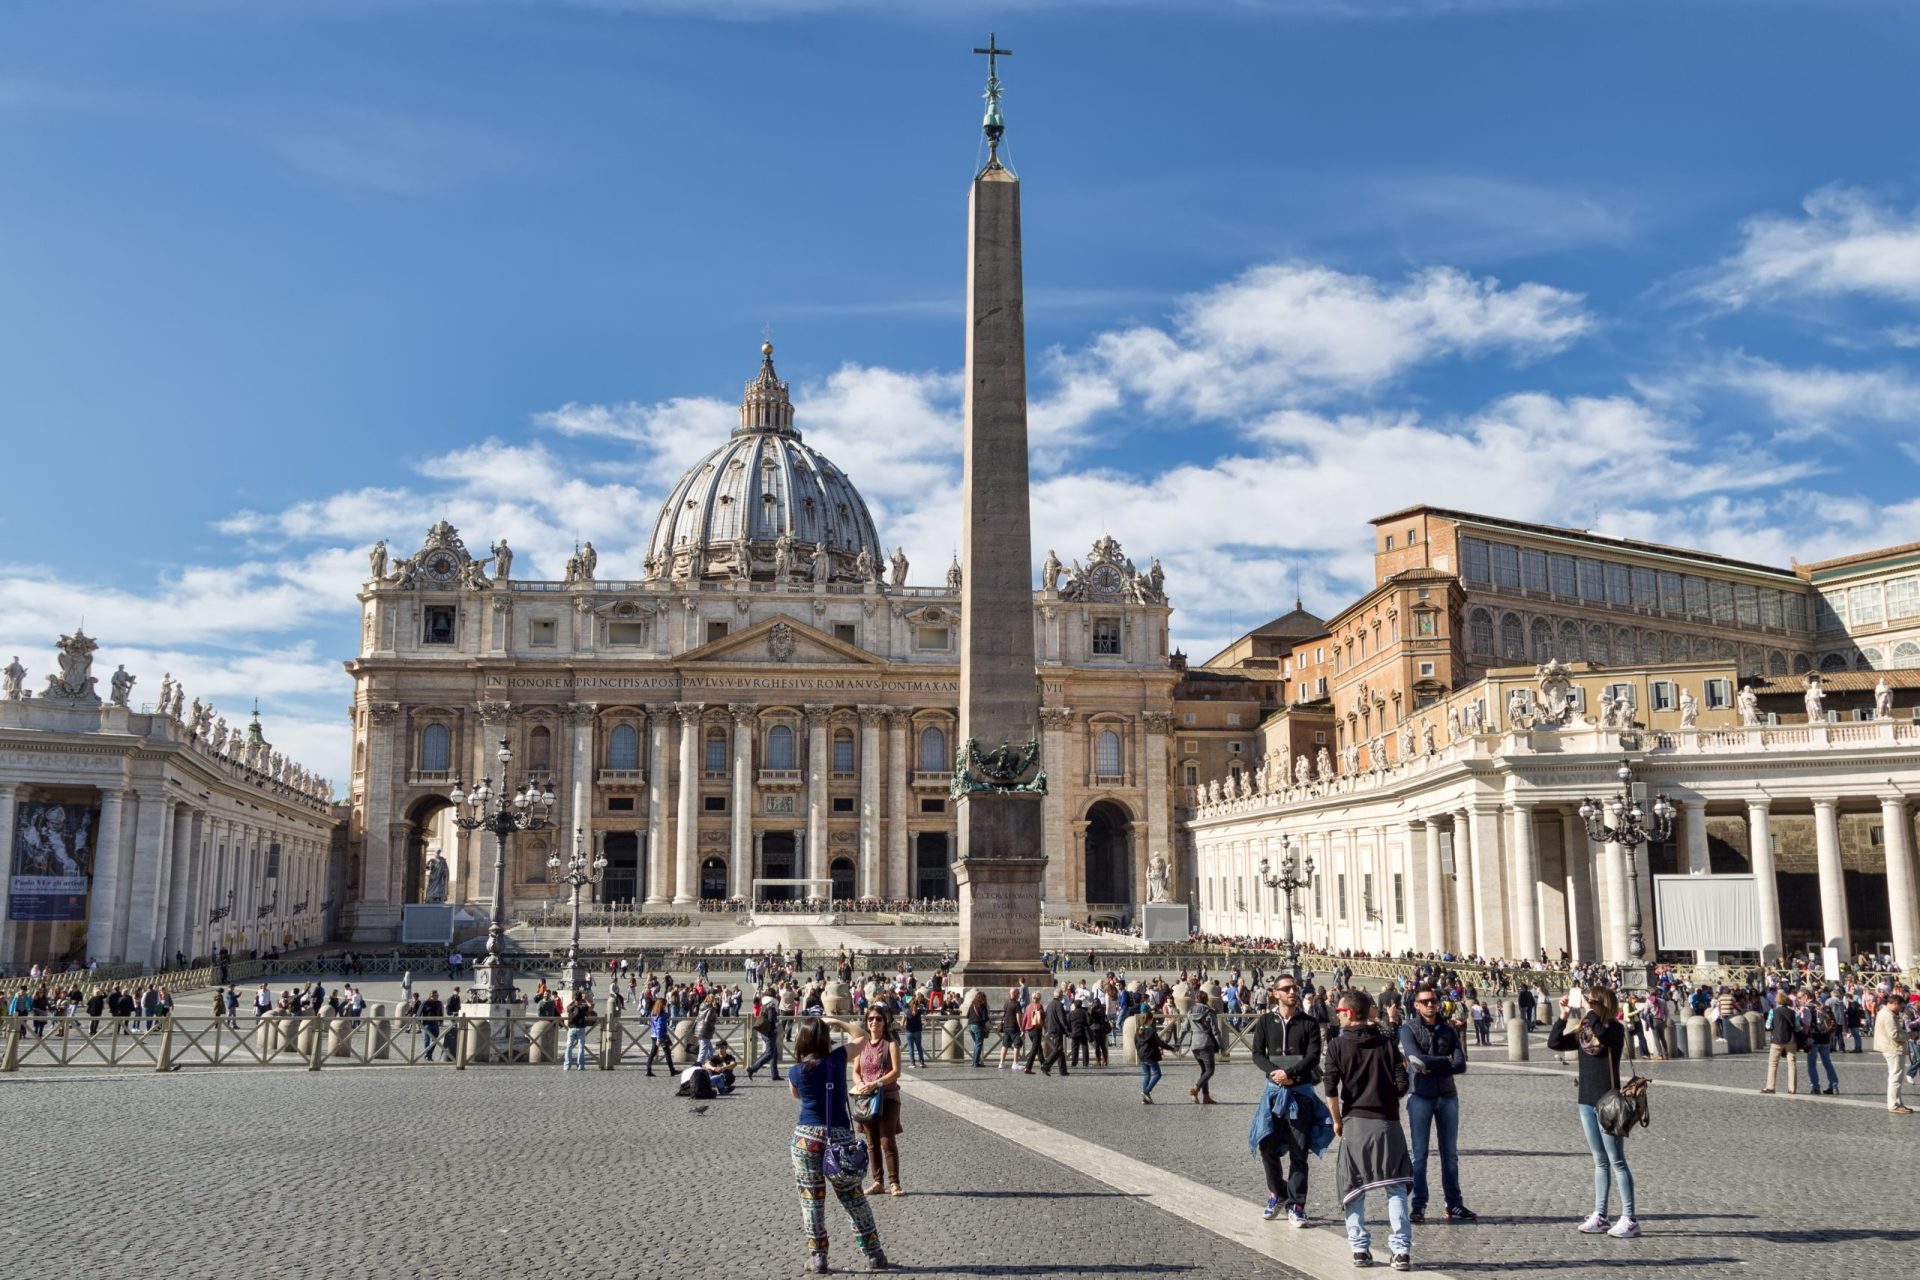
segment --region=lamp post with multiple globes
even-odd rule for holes
[[[1677,809],[1663,792],[1655,796],[1648,811],[1643,809],[1635,794],[1634,777],[1630,762],[1623,760],[1616,773],[1622,789],[1608,801],[1584,798],[1578,812],[1585,825],[1589,840],[1596,844],[1617,844],[1625,861],[1627,884],[1626,901],[1628,936],[1628,956],[1619,966],[1621,994],[1640,994],[1648,991],[1650,984],[1637,883],[1636,849],[1646,843],[1663,843],[1671,838]]]
[[[1262,857],[1258,864],[1258,873],[1263,884],[1271,890],[1278,890],[1285,894],[1284,937],[1289,970],[1297,980],[1299,973],[1298,956],[1300,947],[1293,928],[1293,902],[1295,893],[1310,884],[1314,870],[1313,857],[1309,854],[1302,860],[1295,858],[1291,836],[1282,836],[1282,844],[1284,856],[1279,871],[1273,872],[1269,859]]]
[[[563,979],[563,990],[570,995],[586,986],[585,971],[579,960],[581,889],[588,886],[598,886],[609,863],[604,854],[590,860],[584,850],[584,834],[576,828],[574,847],[568,861],[563,863],[556,852],[546,863],[551,875],[557,872],[559,881],[571,885],[572,911],[571,932]]]
[[[496,839],[496,854],[485,955],[474,967],[473,1003],[486,1006],[514,1002],[514,971],[504,952],[504,928],[507,841],[518,832],[544,830],[556,800],[549,780],[543,785],[539,777],[529,779],[508,797],[513,752],[504,737],[495,753],[502,779],[497,794],[488,774],[469,793],[458,780],[449,796],[454,808],[454,822],[464,830],[489,830]],[[470,812],[461,813],[464,804]]]

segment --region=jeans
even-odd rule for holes
[[[585,1070],[588,1053],[587,1027],[569,1027],[564,1062],[565,1068],[572,1069],[577,1065],[580,1070]]]
[[[1304,1207],[1308,1197],[1309,1177],[1308,1157],[1310,1153],[1309,1140],[1311,1135],[1291,1119],[1277,1118],[1271,1131],[1260,1141],[1258,1149],[1268,1190],[1287,1204]],[[1286,1169],[1282,1168],[1282,1155],[1286,1156]]]
[[[926,1056],[923,1045],[923,1032],[917,1031],[911,1031],[906,1034],[906,1043],[908,1062],[923,1066],[926,1062]]]
[[[1216,1064],[1215,1051],[1195,1049],[1190,1055],[1201,1070],[1195,1088],[1201,1098],[1210,1098],[1210,1081],[1215,1071]]]
[[[1810,1086],[1815,1092],[1819,1091],[1819,1068],[1824,1064],[1829,1088],[1837,1088],[1837,1076],[1831,1058],[1829,1044],[1811,1043],[1807,1052],[1808,1061],[1807,1075]]]
[[[1385,1188],[1390,1251],[1394,1254],[1411,1254],[1412,1230],[1407,1188],[1404,1184]],[[1350,1246],[1356,1253],[1369,1250],[1371,1237],[1365,1225],[1366,1194],[1361,1193],[1345,1204],[1345,1225]]]
[[[1162,1069],[1161,1064],[1158,1060],[1141,1062],[1141,1087],[1143,1095],[1149,1096],[1162,1077]]]
[[[1635,1217],[1634,1183],[1625,1156],[1624,1141],[1607,1133],[1600,1127],[1595,1107],[1581,1103],[1579,1110],[1582,1126],[1595,1163],[1594,1185],[1595,1189],[1594,1213],[1605,1217],[1611,1183],[1617,1186],[1624,1218]]]
[[[985,1035],[985,1030],[982,1025],[969,1023],[967,1028],[971,1047],[971,1060],[973,1066],[980,1067],[984,1065],[983,1058]]]
[[[1429,1196],[1428,1167],[1430,1123],[1437,1132],[1444,1203],[1448,1210],[1464,1207],[1460,1186],[1458,1152],[1459,1100],[1457,1096],[1427,1098],[1411,1093],[1406,1099],[1413,1172],[1412,1209],[1414,1213],[1424,1212]]]
[[[762,1051],[749,1066],[748,1072],[749,1076],[754,1075],[763,1065],[768,1068],[770,1076],[777,1075],[779,1066],[779,1051],[780,1041],[777,1033],[757,1032],[762,1046]]]

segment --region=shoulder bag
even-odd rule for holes
[[[1595,1107],[1597,1121],[1604,1131],[1623,1140],[1637,1127],[1650,1127],[1648,1091],[1651,1081],[1633,1072],[1624,1084],[1619,1082],[1616,1062],[1610,1052],[1608,1057],[1610,1072],[1616,1086],[1602,1095]],[[1630,1064],[1638,1060],[1633,1057],[1631,1036],[1624,1036]]]
[[[823,1172],[827,1178],[839,1180],[863,1177],[868,1169],[869,1156],[865,1144],[857,1139],[837,1139],[828,1125],[823,1156]],[[826,1120],[831,1121],[831,1097],[834,1087],[830,1079],[826,1084],[827,1097]]]

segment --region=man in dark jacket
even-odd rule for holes
[[[1087,998],[1083,995],[1076,999],[1066,1013],[1067,1030],[1071,1046],[1070,1065],[1083,1068],[1090,1066]]]
[[[1020,1027],[1023,1004],[1021,988],[1011,987],[1001,1013],[998,1069],[1009,1069],[1008,1055],[1011,1051],[1013,1058],[1012,1067],[1017,1068],[1019,1064],[1021,1032]]]
[[[1044,1074],[1051,1076],[1053,1068],[1056,1064],[1063,1079],[1069,1075],[1065,1049],[1068,1035],[1068,1019],[1060,992],[1057,988],[1045,1007],[1043,1029],[1043,1045],[1039,1064]]]
[[[774,992],[770,989],[761,996],[753,1028],[761,1044],[761,1052],[749,1066],[746,1077],[751,1081],[762,1065],[768,1069],[770,1079],[778,1077],[780,1040],[778,1024],[778,1003]]]
[[[1250,1040],[1250,1054],[1257,1068],[1273,1083],[1285,1088],[1315,1084],[1321,1077],[1321,1024],[1301,1010],[1299,984],[1290,973],[1281,972],[1271,978],[1269,1009],[1255,1021]],[[1286,1124],[1277,1124],[1258,1146],[1270,1195],[1264,1217],[1275,1218],[1284,1202],[1290,1224],[1298,1228],[1306,1225],[1305,1207],[1309,1185],[1308,1162],[1311,1127],[1305,1118],[1291,1113]],[[1289,1158],[1289,1168],[1283,1179],[1281,1161],[1283,1151]]]
[[[1324,1086],[1335,1135],[1340,1139],[1337,1168],[1348,1239],[1357,1267],[1372,1266],[1371,1237],[1365,1225],[1365,1201],[1368,1190],[1381,1189],[1386,1196],[1392,1268],[1403,1271],[1411,1269],[1412,1226],[1407,1194],[1413,1173],[1398,1104],[1406,1073],[1395,1043],[1376,1023],[1372,995],[1355,988],[1341,994],[1337,1008],[1343,1031],[1328,1048]]]
[[[1412,1152],[1413,1183],[1411,1221],[1416,1224],[1423,1222],[1428,1195],[1427,1162],[1431,1129],[1437,1131],[1446,1219],[1450,1222],[1471,1222],[1478,1217],[1464,1205],[1460,1184],[1458,1154],[1459,1101],[1454,1077],[1466,1070],[1466,1057],[1455,1028],[1441,1017],[1437,989],[1422,985],[1412,994],[1414,1017],[1401,1024],[1397,1038],[1411,1075],[1411,1092],[1406,1100]]]

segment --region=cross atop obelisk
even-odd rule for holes
[[[982,53],[990,58],[985,132],[994,154],[971,183],[963,496],[959,739],[952,786],[958,829],[956,876],[960,902],[960,947],[954,980],[969,988],[1047,980],[1040,959],[1041,885],[1050,850],[1045,847],[1041,803],[1048,785],[1039,746],[1039,688],[1035,662],[1020,207],[1020,183],[996,156],[1004,125],[998,107],[997,57],[1009,54],[992,37]]]
[[[982,127],[990,146],[988,168],[1001,168],[997,155],[998,148],[1005,131],[1005,123],[999,108],[1002,87],[997,75],[997,56],[1012,56],[1013,50],[998,48],[996,34],[991,32],[987,48],[974,48],[972,53],[989,56],[989,73],[986,90],[984,95],[987,105]]]

